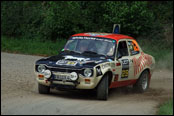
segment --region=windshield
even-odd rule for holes
[[[76,36],[78,37],[73,37],[69,39],[64,48],[64,50],[68,50],[80,53],[92,53],[108,56],[112,56],[114,55],[114,51],[116,46],[116,41],[112,39],[103,38],[97,37],[92,37]]]

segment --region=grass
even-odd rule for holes
[[[42,41],[38,39],[30,39],[32,40],[23,38],[22,39],[20,38],[8,38],[3,36],[2,38],[1,36],[1,51],[7,52],[18,53],[27,54],[38,55],[49,56],[58,54],[64,46],[66,42],[66,40],[61,39],[54,42],[49,40],[47,41]]]
[[[172,99],[166,102],[161,105],[157,114],[158,115],[173,115],[173,100]]]

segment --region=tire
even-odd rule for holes
[[[142,93],[146,91],[147,91],[147,90],[149,87],[149,73],[147,70],[143,72],[138,80],[133,86],[133,87],[135,91],[135,92]]]
[[[97,99],[102,100],[107,100],[108,98],[108,88],[109,90],[108,85],[108,75],[105,75],[99,84],[97,88]]]
[[[49,94],[50,92],[50,88],[51,87],[47,86],[41,84],[38,84],[38,89],[40,94]]]

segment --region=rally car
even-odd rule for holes
[[[143,52],[139,45],[133,37],[128,36],[120,34],[106,33],[95,33],[89,32],[91,33],[82,33],[76,34],[71,36],[62,50],[58,55],[52,56],[47,58],[43,58],[36,61],[35,66],[35,71],[37,76],[38,86],[38,91],[42,94],[46,94],[50,92],[50,88],[55,88],[59,90],[68,90],[91,89],[96,90],[97,99],[104,100],[108,100],[108,90],[111,88],[121,87],[124,86],[133,85],[133,89],[134,89],[138,92],[144,92],[148,89],[155,64],[155,61],[153,57]]]

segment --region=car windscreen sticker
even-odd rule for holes
[[[129,66],[129,60],[127,59],[123,59],[122,62],[122,71],[121,78],[128,78]]]
[[[113,42],[113,40],[107,39],[105,37],[105,39],[94,37],[80,36],[74,36],[76,37],[72,37],[72,39],[78,39],[91,40],[96,40],[109,42]]]

